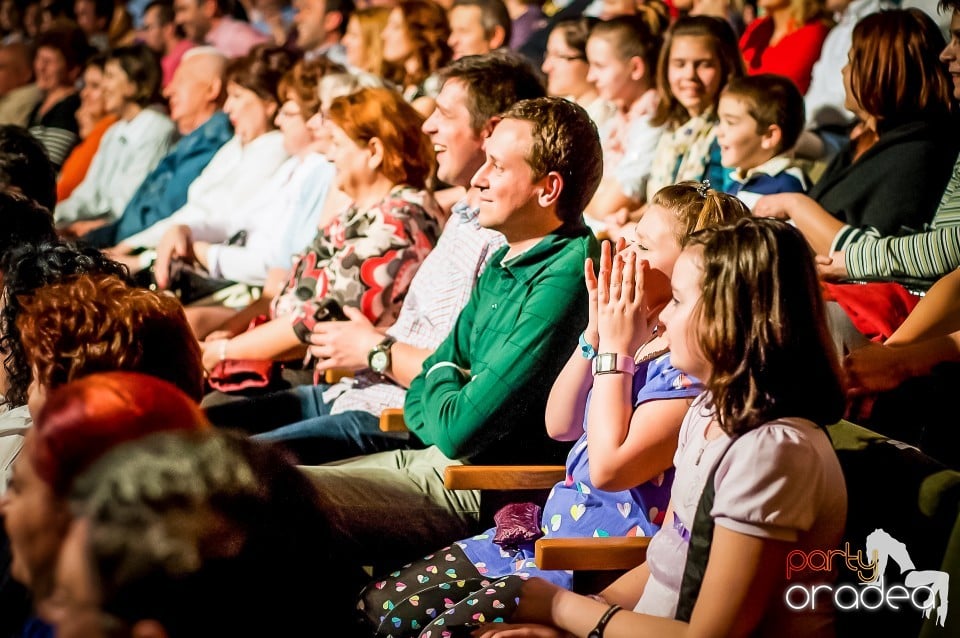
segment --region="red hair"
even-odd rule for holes
[[[198,405],[174,385],[152,376],[128,372],[108,372],[90,375],[64,385],[50,393],[33,426],[32,463],[38,474],[58,496],[66,496],[75,478],[104,453],[118,444],[139,438],[155,432],[183,430],[202,430],[210,427]]]
[[[16,322],[28,364],[36,369],[34,381],[50,389],[91,373],[114,370],[125,370],[150,374],[171,382],[199,401],[203,394],[203,376],[199,345],[190,328],[181,304],[175,297],[129,286],[117,276],[85,274],[45,286],[31,295],[19,297],[22,310]]]
[[[949,75],[938,57],[946,45],[938,27],[931,18],[918,9],[883,11],[869,15],[858,22],[853,31],[850,52],[850,90],[853,98],[864,111],[878,120],[910,121],[946,115],[953,109]]]
[[[383,88],[365,88],[355,93],[337,98],[330,104],[329,119],[344,131],[348,137],[360,144],[365,144],[374,138],[379,139],[385,149],[381,172],[395,184],[404,184],[419,189],[425,189],[427,180],[433,171],[435,160],[433,149],[428,137],[421,130],[423,117],[395,91]]]

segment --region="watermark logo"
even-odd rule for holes
[[[843,549],[803,551],[795,550],[786,556],[786,577],[788,582],[799,573],[818,572],[834,574],[836,570],[845,569],[856,575],[860,585],[844,584],[840,585],[799,583],[788,586],[784,595],[785,604],[792,610],[815,610],[818,605],[831,604],[840,611],[889,609],[898,611],[905,607],[911,607],[921,612],[928,619],[935,610],[937,624],[944,627],[948,609],[949,573],[932,570],[917,570],[904,544],[880,528],[867,535],[865,550],[852,550],[847,542]],[[885,579],[887,566],[891,562],[896,563],[903,581],[892,584]]]

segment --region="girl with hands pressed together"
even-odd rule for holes
[[[827,605],[811,610],[791,610],[782,600],[789,585],[810,586],[825,576],[807,571],[784,578],[785,559],[789,551],[830,550],[838,545],[844,528],[847,501],[843,474],[828,437],[819,429],[841,417],[844,403],[835,356],[826,328],[824,310],[813,259],[801,234],[784,222],[744,218],[734,225],[704,230],[689,237],[672,273],[673,298],[660,315],[673,364],[680,370],[703,380],[706,389],[685,415],[674,461],[676,468],[667,521],[650,543],[646,562],[620,578],[598,596],[584,597],[533,577],[520,586],[518,607],[511,619],[520,625],[488,624],[473,633],[483,638],[588,636],[592,638],[695,636],[830,636],[834,633],[832,608]]]
[[[534,561],[534,537],[647,536],[654,534],[663,520],[673,475],[671,467],[681,421],[700,385],[671,365],[662,336],[654,330],[659,312],[670,298],[669,280],[684,238],[695,230],[749,216],[749,211],[735,198],[709,190],[706,186],[690,182],[670,186],[658,192],[637,224],[635,243],[603,244],[598,277],[590,260],[585,261],[585,276],[590,306],[588,326],[550,393],[545,420],[551,438],[575,442],[566,462],[566,479],[555,486],[543,507],[542,529],[533,521],[530,535],[520,540],[497,540],[498,528],[456,543],[370,585],[362,594],[361,609],[378,635],[407,636],[428,635],[429,631],[476,623],[476,613],[489,620],[510,618],[513,595],[527,577],[537,575],[560,587],[570,588],[573,576],[567,571],[539,571]]]

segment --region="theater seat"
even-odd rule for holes
[[[838,636],[896,636],[930,638],[960,636],[960,610],[955,609],[960,600],[960,474],[914,448],[846,421],[842,421],[828,428],[845,476],[849,503],[847,524],[844,539],[853,551],[865,549],[867,536],[879,529],[903,544],[918,571],[928,570],[946,572],[949,576],[948,598],[953,601],[954,609],[948,611],[944,627],[937,626],[935,612],[926,620],[912,608],[895,611],[889,609],[837,611]],[[896,562],[891,560],[885,572],[885,587],[904,582]],[[848,583],[859,587],[859,580],[849,570],[841,569],[838,584]]]

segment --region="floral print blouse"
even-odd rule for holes
[[[286,284],[272,304],[272,317],[292,316],[294,330],[301,339],[308,335],[316,322],[341,319],[344,305],[359,308],[374,325],[389,326],[395,321],[414,274],[436,243],[440,233],[439,210],[430,193],[407,186],[397,186],[381,202],[363,211],[352,205],[318,233],[311,244],[297,261]]]

